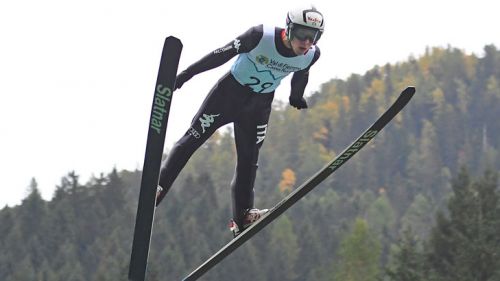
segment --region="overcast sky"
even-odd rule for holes
[[[184,45],[179,67],[180,71],[211,51],[225,44],[254,25],[263,23],[283,27],[287,10],[291,7],[309,2],[295,1],[200,1],[60,0],[7,0],[0,3],[0,206],[19,204],[26,195],[31,178],[35,177],[44,198],[49,200],[61,178],[73,169],[80,175],[84,184],[92,174],[109,173],[113,167],[120,169],[142,169],[149,116],[162,46],[165,36],[173,35],[181,39]],[[309,95],[330,78],[345,78],[352,73],[362,74],[373,66],[403,61],[412,55],[417,57],[424,53],[426,46],[452,46],[481,56],[485,44],[500,46],[499,25],[500,2],[496,0],[455,1],[423,0],[416,1],[394,0],[344,0],[318,0],[313,2],[325,15],[326,31],[319,44],[323,55],[311,71],[310,82],[306,90]],[[229,70],[229,63],[219,68],[196,76],[175,93],[167,131],[166,148],[182,135],[206,94],[220,75]],[[277,92],[276,99],[286,99],[289,91],[287,78]]]

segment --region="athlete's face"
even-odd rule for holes
[[[293,50],[296,55],[303,55],[312,47],[313,43],[313,41],[309,39],[301,40],[300,40],[297,38],[293,38],[290,42],[292,50]]]

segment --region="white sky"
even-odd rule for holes
[[[26,195],[30,179],[35,176],[44,199],[50,199],[61,178],[73,169],[80,174],[84,184],[92,174],[108,173],[114,166],[120,169],[142,169],[150,110],[163,41],[166,36],[174,35],[185,43],[178,70],[183,69],[211,51],[223,45],[252,26],[262,23],[283,27],[287,9],[307,2],[294,0],[282,1],[256,0],[246,3],[226,0],[206,1],[54,0],[4,0],[0,5],[0,206],[19,204]],[[352,73],[363,73],[375,65],[404,61],[411,55],[418,56],[424,53],[426,46],[451,46],[481,55],[484,45],[493,43],[500,48],[500,39],[498,35],[500,2],[496,0],[455,1],[425,0],[381,0],[377,1],[361,0],[316,0],[315,5],[324,13],[326,25],[325,33],[319,44],[323,55],[311,71],[307,93],[317,90],[320,84],[332,78],[345,78]],[[175,93],[167,131],[166,146],[171,146],[186,130],[193,115],[216,80],[231,67],[229,63],[219,68],[196,76]],[[286,99],[289,91],[289,78],[277,92],[277,99]]]

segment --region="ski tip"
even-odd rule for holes
[[[178,44],[182,46],[182,43],[180,39],[174,36],[168,36],[167,38],[166,36],[165,42],[173,43]]]
[[[414,94],[416,90],[415,86],[408,86],[403,92],[403,94],[409,95],[413,95]]]

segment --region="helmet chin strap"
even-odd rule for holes
[[[292,40],[292,29],[293,23],[288,24],[284,30],[284,33],[287,40],[290,41]]]

